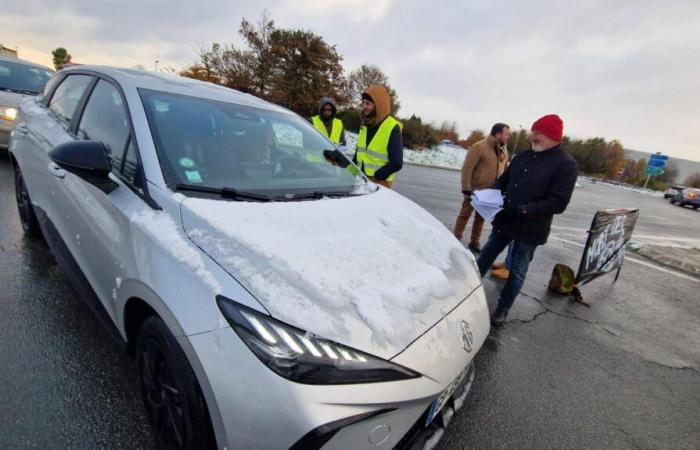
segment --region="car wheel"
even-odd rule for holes
[[[39,224],[30,199],[23,176],[19,168],[15,166],[15,185],[16,201],[21,224],[23,230],[25,234],[33,238],[40,237],[41,233]]]
[[[137,371],[147,414],[155,435],[158,446],[163,449],[204,449],[214,447],[215,440],[205,400],[195,375],[183,351],[161,318],[153,315],[145,320],[140,329],[137,340]]]

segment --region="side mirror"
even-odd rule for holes
[[[63,169],[76,175],[107,193],[112,192],[118,185],[108,177],[111,170],[111,161],[107,150],[103,143],[99,141],[89,141],[71,141],[58,145],[49,152],[49,156],[51,160]]]

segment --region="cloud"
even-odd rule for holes
[[[129,66],[140,64],[149,68],[157,58],[162,66],[184,67],[196,58],[196,47],[214,42],[241,42],[237,32],[242,17],[255,22],[266,8],[279,26],[310,29],[338,47],[348,71],[367,61],[382,66],[402,100],[402,114],[415,113],[433,121],[456,120],[463,133],[475,128],[488,129],[496,120],[527,127],[540,115],[555,111],[564,117],[567,133],[578,137],[601,136],[620,139],[627,147],[650,151],[663,151],[682,158],[700,159],[700,75],[700,4],[694,0],[679,0],[671,2],[619,0],[615,2],[600,0],[574,3],[551,0],[510,1],[468,0],[279,0],[267,2],[210,0],[202,2],[162,1],[87,1],[12,0],[4,3],[0,23],[0,42],[19,47],[21,55],[50,65],[50,50],[60,45],[67,47],[77,61]]]

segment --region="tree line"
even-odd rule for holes
[[[365,64],[346,73],[342,63],[343,59],[335,45],[330,45],[320,36],[308,30],[279,28],[265,10],[257,24],[242,18],[239,29],[243,45],[213,43],[209,48],[200,48],[197,61],[180,71],[169,68],[165,70],[184,76],[223,85],[256,96],[287,108],[307,118],[317,113],[318,101],[321,97],[334,97],[339,108],[338,114],[349,131],[358,131],[361,124],[359,105],[361,92],[370,84],[383,84],[388,88],[392,99],[392,114],[403,123],[404,147],[415,149],[432,148],[445,139],[466,149],[487,135],[480,129],[471,130],[467,138],[461,139],[456,122],[446,121],[438,125],[425,121],[415,114],[405,117],[398,116],[401,109],[399,97],[385,73],[377,65]],[[609,141],[603,138],[575,139],[565,136],[563,146],[576,160],[582,174],[642,186],[645,181],[646,159],[626,159],[622,144],[616,140]],[[676,181],[678,170],[675,161],[670,161],[662,175],[651,179],[649,187],[661,190]],[[508,151],[512,154],[530,148],[528,130],[514,130],[508,145]],[[62,64],[71,63],[71,55],[63,48],[56,48],[52,55],[57,70]],[[700,173],[685,179],[685,185],[700,187]]]

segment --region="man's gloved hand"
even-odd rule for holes
[[[521,214],[520,207],[513,205],[505,205],[503,209],[495,216],[502,220],[506,220],[504,219],[512,220],[516,219]]]

